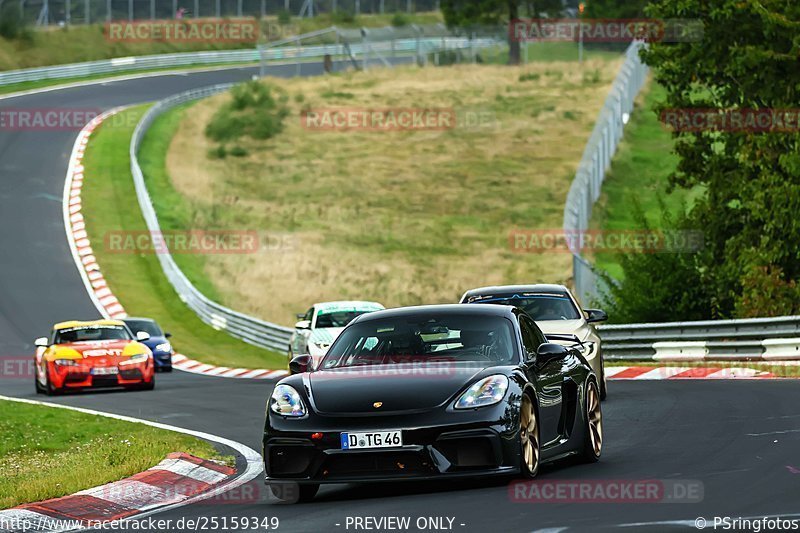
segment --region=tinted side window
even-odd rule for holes
[[[545,335],[541,331],[534,321],[527,317],[523,317],[523,319],[526,323],[530,329],[534,339],[535,345],[534,351],[538,351],[538,347],[542,344],[547,342]]]
[[[523,317],[520,317],[520,325],[523,343],[526,354],[526,360],[532,359],[536,354],[538,346],[534,330],[531,327],[530,322]]]

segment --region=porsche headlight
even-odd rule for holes
[[[168,342],[164,342],[166,343],[161,343],[155,346],[155,350],[157,351],[164,352],[171,352],[172,350],[171,344]]]
[[[455,409],[466,409],[487,406],[495,404],[501,401],[505,395],[509,384],[508,379],[505,375],[491,375],[476,382],[465,391],[455,404]]]
[[[273,391],[270,401],[270,409],[275,413],[282,416],[293,417],[300,417],[306,415],[306,408],[298,392],[292,387],[288,385],[277,385]]]
[[[128,360],[120,362],[119,365],[127,365],[141,363],[148,359],[148,353],[142,353],[140,354],[136,354],[131,356]]]

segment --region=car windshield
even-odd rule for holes
[[[582,318],[581,314],[567,295],[563,294],[547,294],[516,293],[512,294],[470,297],[469,303],[488,303],[514,306],[522,309],[536,321],[565,320],[574,320]]]
[[[507,319],[497,316],[459,315],[435,316],[427,315],[405,316],[365,321],[347,328],[333,345],[318,368],[325,369],[371,365],[407,363],[422,364],[438,362],[457,362],[468,361],[485,363],[485,366],[515,363],[518,359],[511,322]]]
[[[140,331],[146,332],[152,337],[160,337],[164,335],[157,323],[147,320],[125,320],[125,322],[134,334]]]
[[[126,340],[131,340],[131,336],[126,328],[120,325],[92,325],[88,326],[80,326],[60,329],[55,332],[54,344],[60,344],[87,341]]]
[[[352,310],[350,311],[318,312],[315,328],[339,328],[344,327],[348,324],[355,318],[373,310]]]

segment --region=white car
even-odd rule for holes
[[[338,336],[346,325],[355,318],[360,315],[370,312],[384,309],[384,306],[377,302],[361,301],[335,301],[314,304],[308,311],[297,315],[300,320],[295,324],[295,330],[292,335],[288,349],[288,356],[289,360],[299,355],[311,355],[315,366],[327,352],[331,344]]]

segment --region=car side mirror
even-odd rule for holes
[[[587,316],[587,323],[593,323],[602,322],[608,320],[608,316],[606,312],[602,310],[598,309],[585,309],[584,311]]]
[[[537,350],[536,365],[542,367],[548,363],[555,360],[560,360],[566,357],[568,351],[566,347],[562,345],[553,343],[542,343]]]
[[[291,375],[308,372],[312,366],[312,357],[309,355],[298,355],[292,359],[289,363],[289,370]]]
[[[171,333],[167,332],[165,332],[164,335],[165,338],[169,338],[173,335]]]
[[[136,337],[137,341],[146,341],[150,339],[150,335],[147,332],[143,331],[139,331],[136,333]]]
[[[36,339],[35,338],[34,345],[38,347],[43,347],[45,348],[49,346],[49,343],[47,337],[40,337]]]
[[[298,329],[310,329],[311,324],[309,320],[300,320],[295,324],[295,328]]]

